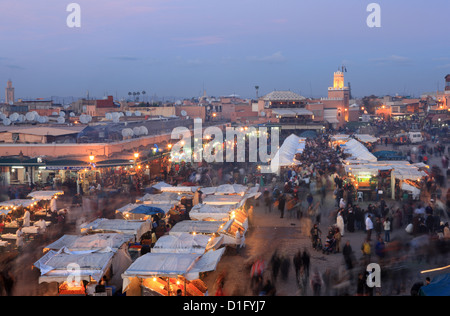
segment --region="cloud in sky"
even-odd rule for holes
[[[396,55],[391,55],[387,57],[378,58],[374,58],[370,59],[369,60],[378,64],[408,64],[412,61],[410,58],[402,56]]]
[[[219,44],[224,42],[223,38],[219,36],[200,36],[198,37],[193,37],[177,38],[173,38],[173,42],[174,41],[179,43],[181,47],[187,47],[192,46],[190,47],[201,46],[206,46]]]
[[[270,64],[279,63],[283,63],[287,61],[287,58],[283,55],[281,51],[277,51],[279,52],[276,52],[271,55],[259,57],[255,56],[248,57],[248,60],[253,62],[272,63]]]

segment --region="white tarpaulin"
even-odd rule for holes
[[[222,237],[213,237],[206,235],[194,235],[187,233],[183,233],[178,235],[166,235],[159,238],[150,252],[155,253],[181,253],[202,254],[206,251],[210,249],[215,249],[219,248],[222,243],[223,239]]]
[[[61,283],[76,278],[80,281],[85,281],[90,282],[91,278],[98,282],[108,270],[110,266],[114,274],[109,282],[112,286],[121,287],[121,275],[132,262],[128,252],[123,249],[114,250],[110,248],[81,251],[69,251],[66,247],[57,252],[52,250],[48,252],[39,260],[34,264],[41,272],[39,279],[39,283],[48,282],[46,283],[54,282]]]
[[[371,162],[376,162],[377,158],[372,154],[369,151],[365,146],[358,141],[354,139],[352,139],[347,142],[346,143],[341,145],[341,149],[347,154],[351,155],[351,159],[347,158],[347,160],[359,160]]]
[[[355,138],[364,143],[376,143],[378,140],[378,138],[368,134],[357,134],[356,133]]]
[[[59,195],[63,195],[64,193],[64,191],[36,191],[28,193],[28,196],[36,200],[50,200],[54,198],[52,197]]]
[[[172,187],[162,187],[161,190],[163,192],[167,192],[184,193],[192,193],[196,192],[199,187],[197,186],[176,186]]]
[[[217,266],[226,248],[222,248],[218,250],[208,252],[200,256],[196,254],[164,253],[148,253],[140,257],[122,274],[123,282],[123,291],[126,291],[132,279],[136,277],[140,278],[169,277],[176,278],[181,275],[186,277],[189,280],[199,279],[199,272],[206,272],[213,271]]]
[[[22,207],[26,208],[31,206],[35,204],[33,203],[36,203],[36,200],[24,199],[13,199],[15,200],[11,200],[0,202],[0,208],[7,208],[18,207]]]
[[[90,281],[90,277],[97,281],[101,279],[107,269],[111,264],[111,260],[114,254],[112,251],[98,251],[83,253],[72,253],[62,248],[59,252],[50,251],[34,264],[41,272],[41,276],[39,279],[39,283],[48,282],[54,282],[63,283],[76,271],[78,277],[82,280]],[[75,271],[71,269],[67,267],[73,267]]]
[[[100,234],[84,235],[81,236],[77,235],[65,235],[60,238],[56,241],[45,247],[43,249],[55,250],[57,251],[63,248],[69,249],[71,251],[81,251],[88,250],[109,248],[114,249],[118,249],[129,242],[133,241],[134,236],[130,235],[115,233],[104,233],[106,234],[98,233]]]
[[[218,221],[199,221],[186,220],[179,222],[173,226],[169,232],[170,235],[179,235],[183,233],[209,234],[214,234],[218,232],[221,227],[226,222]]]
[[[306,139],[297,136],[293,134],[286,138],[286,139],[275,155],[271,162],[271,169],[274,173],[278,172],[280,167],[288,166],[301,163],[295,159],[295,155],[303,152],[306,145]]]
[[[145,203],[150,202],[147,204],[178,204],[180,201],[182,196],[177,193],[169,192],[164,192],[160,194],[147,194],[138,200],[143,202]]]
[[[82,224],[80,227],[81,233],[96,232],[114,232],[126,234],[133,235],[135,236],[136,240],[140,240],[140,237],[145,233],[151,229],[151,221],[132,221],[117,219],[110,219],[100,218],[88,223]]]
[[[172,185],[166,183],[162,181],[163,182],[160,182],[156,184],[151,186],[153,188],[157,190],[160,190],[165,187],[172,187]]]
[[[427,175],[426,172],[422,171],[415,165],[411,164],[407,161],[382,161],[362,163],[355,163],[348,160],[344,166],[347,173],[349,172],[356,176],[365,175],[369,175],[376,176],[378,173],[378,171],[386,171],[391,170],[395,178],[401,180],[412,180],[416,181]]]
[[[220,206],[216,205],[217,206],[206,204],[198,204],[193,207],[189,213],[189,215],[192,220],[196,220],[200,221],[208,219],[219,221],[229,220],[230,212],[235,208],[230,205],[224,205]]]
[[[203,200],[203,204],[222,205],[235,205],[240,203],[247,198],[245,198],[239,195],[209,195]]]
[[[233,194],[244,195],[246,191],[247,193],[248,187],[243,185],[237,184],[225,184],[217,187],[216,190],[215,195],[222,195]],[[203,188],[202,191],[203,193]]]
[[[405,191],[411,192],[414,195],[412,196],[416,196],[420,195],[421,190],[417,188],[404,182],[401,185],[401,189]]]

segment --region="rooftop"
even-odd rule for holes
[[[300,95],[290,91],[274,91],[262,97],[262,100],[267,101],[301,101],[306,100],[306,98]]]

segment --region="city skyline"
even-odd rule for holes
[[[130,91],[146,91],[148,96],[189,98],[201,95],[204,88],[208,95],[217,96],[236,94],[244,98],[255,97],[255,85],[259,86],[259,97],[274,90],[290,90],[307,97],[326,97],[327,89],[332,83],[332,73],[343,65],[348,69],[345,80],[351,83],[352,96],[400,94],[418,96],[422,93],[444,88],[444,78],[450,71],[449,43],[445,41],[445,20],[450,4],[444,0],[437,0],[431,5],[419,0],[390,2],[378,1],[381,8],[381,28],[370,28],[366,25],[368,1],[285,1],[281,4],[274,1],[221,2],[195,1],[151,1],[136,0],[125,3],[117,0],[77,1],[81,9],[81,28],[71,28],[66,25],[68,14],[66,8],[69,3],[53,0],[37,3],[28,0],[19,2],[3,1],[0,5],[0,39],[5,44],[0,55],[0,80],[3,92],[7,81],[11,79],[16,90],[16,98],[33,98],[54,96],[84,96],[88,90],[92,96],[101,97],[107,94],[124,98]]]

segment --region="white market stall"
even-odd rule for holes
[[[134,236],[125,234],[115,233],[96,233],[98,234],[86,235],[71,235],[67,234],[63,236],[54,242],[44,247],[44,253],[51,250],[58,251],[64,248],[70,251],[83,251],[98,250],[102,249],[109,248],[116,250],[120,249],[122,247],[126,248],[129,242],[131,242],[134,240]]]
[[[377,158],[371,153],[369,151],[365,146],[358,141],[354,139],[352,139],[343,144],[340,145],[343,152],[351,156],[345,160],[349,161],[356,160],[354,161],[376,162]]]
[[[246,186],[238,184],[223,184],[225,185],[221,185],[216,188],[215,195],[238,195],[242,196],[247,192],[249,188]],[[201,189],[202,191],[203,193],[203,189]]]
[[[80,231],[82,234],[95,233],[105,233],[112,232],[133,235],[135,239],[135,241],[139,241],[142,235],[147,232],[151,230],[151,221],[136,221],[116,219],[110,219],[100,218],[87,223],[80,225]]]
[[[201,188],[198,186],[174,186],[172,187],[162,187],[161,190],[163,192],[182,193],[187,193],[192,194],[196,192],[198,188]]]
[[[203,204],[216,205],[231,205],[235,207],[239,207],[243,205],[245,202],[247,198],[239,195],[207,195],[203,200]]]
[[[235,208],[231,205],[218,205],[202,204],[198,204],[193,207],[189,213],[190,219],[200,221],[208,220],[221,221],[225,221],[229,219],[231,211]]]
[[[120,288],[122,286],[120,277],[122,272],[126,270],[131,263],[131,259],[128,253],[123,249],[114,250],[108,247],[107,248],[81,251],[69,251],[66,247],[56,251],[50,250],[33,265],[40,270],[39,284],[44,283],[50,283],[54,282],[58,283],[58,290],[60,295],[87,295],[87,289],[82,281],[89,283],[98,284],[104,276],[109,276],[109,285],[116,288]]]
[[[173,226],[169,232],[169,235],[180,235],[184,233],[211,235],[218,234],[218,232],[223,226],[227,222],[223,221],[201,221],[185,220],[177,223]]]
[[[297,165],[301,163],[295,159],[296,154],[301,154],[304,150],[306,146],[306,138],[302,138],[293,134],[286,138],[282,145],[276,153],[270,163],[270,168],[273,173],[278,173],[282,167]]]
[[[150,252],[155,253],[181,253],[202,254],[208,251],[218,249],[222,245],[223,241],[223,236],[214,236],[202,235],[198,234],[194,235],[189,233],[183,233],[178,235],[166,235],[159,238]]]
[[[148,253],[140,257],[122,274],[123,282],[123,292],[127,292],[127,296],[176,296],[179,289],[183,296],[204,296],[207,289],[205,284],[200,278],[200,273],[214,271],[223,255],[225,248],[214,251],[209,251],[202,255],[195,254],[173,253]]]

